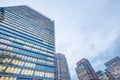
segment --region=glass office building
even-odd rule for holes
[[[70,74],[67,61],[65,55],[61,53],[57,53],[56,55],[55,53],[55,58],[56,72],[56,77],[55,75],[56,79],[57,80],[71,80]]]
[[[77,67],[76,66],[76,71],[78,78],[78,80],[99,80],[99,79],[93,68],[88,60],[89,59],[82,58],[84,59],[82,59],[76,63]]]
[[[54,60],[55,46],[54,21],[53,21],[45,16],[30,8],[26,6],[13,6],[11,7],[0,7],[0,80],[54,80],[54,75],[55,71]]]
[[[96,72],[96,73],[100,80],[109,80],[109,78],[105,73],[104,71],[100,70]]]
[[[116,56],[116,57],[112,59],[105,63],[105,65],[111,73],[116,79],[116,80],[120,80],[120,57],[118,56]]]

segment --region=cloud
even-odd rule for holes
[[[57,36],[59,35],[59,38],[57,38],[59,44],[61,44],[61,46],[57,48],[58,53],[60,48],[62,48],[62,50],[61,51],[67,56],[71,74],[72,78],[72,80],[76,80],[73,78],[75,77],[74,75],[76,74],[74,70],[76,66],[75,63],[79,61],[82,57],[88,58],[95,69],[96,71],[99,69],[103,69],[105,68],[104,63],[111,58],[112,58],[117,55],[120,55],[118,54],[112,54],[115,53],[111,51],[115,49],[116,48],[112,49],[113,44],[116,46],[115,40],[117,39],[120,33],[119,34],[119,30],[120,22],[119,24],[120,19],[119,10],[120,10],[118,5],[119,2],[106,1],[102,0],[101,1],[97,1],[93,0],[95,1],[88,1],[82,4],[85,4],[81,6],[80,5],[77,9],[76,7],[75,13],[72,18],[73,22],[67,22],[66,25],[61,25],[65,27],[60,30],[56,31],[62,33],[55,36]],[[59,41],[60,35],[65,35],[61,37],[64,37],[63,42],[64,42],[63,44],[61,39],[61,41]],[[66,44],[68,45],[64,45],[64,43]],[[68,27],[69,25],[69,29]],[[57,46],[59,46],[58,44]]]
[[[115,56],[119,55],[120,39],[120,1],[118,0],[72,0],[67,0],[61,1],[53,0],[48,2],[47,0],[39,1],[30,0],[29,2],[24,0],[24,1],[19,0],[15,2],[14,0],[8,1],[10,0],[2,0],[2,2],[0,2],[0,5],[4,6],[7,5],[18,5],[25,4],[30,6],[39,12],[41,12],[53,19],[55,20],[56,48],[56,52],[64,53],[67,58],[68,63],[72,79],[73,80],[77,80],[77,76],[75,70],[76,64],[81,58],[85,58],[89,59],[91,63],[95,69],[96,70],[105,68],[104,63]]]

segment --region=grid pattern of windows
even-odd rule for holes
[[[14,77],[8,77],[2,76],[1,78],[0,76],[0,80],[18,80]]]
[[[100,80],[109,80],[108,76],[106,75],[104,71],[99,70],[99,71],[96,72],[98,77],[99,77]]]
[[[112,74],[116,79],[116,80],[120,80],[120,57],[118,56],[105,63],[105,66],[109,69]]]
[[[17,16],[16,18],[16,14],[12,13],[8,12],[10,11],[5,11],[5,15],[6,19],[5,17],[4,21],[1,22],[12,25],[13,27],[17,26],[19,27],[15,29],[18,29],[24,31],[25,34],[27,31],[27,34],[31,35],[38,39],[42,40],[48,43],[53,44],[53,42],[54,40],[52,35],[54,34],[52,32],[48,30],[49,31],[44,31],[48,29],[41,27],[38,25],[34,23],[24,19],[25,17],[26,16],[22,17]],[[35,31],[33,33],[29,33],[32,31]],[[13,22],[15,23],[11,23],[11,21]],[[37,30],[38,28],[39,30],[40,31]],[[35,27],[30,27],[33,26]],[[47,36],[44,36],[45,35]]]
[[[54,73],[46,72],[42,71],[38,71],[29,69],[17,68],[17,67],[3,66],[1,64],[0,68],[0,72],[4,72],[3,71],[6,73],[13,74],[19,75],[17,74],[21,75],[34,76],[42,77],[53,78],[54,77]]]
[[[76,72],[79,80],[99,80],[98,76],[97,75],[92,67],[90,63],[87,59],[84,58],[80,60],[77,64]]]
[[[67,62],[65,55],[60,53],[56,53],[58,54],[55,54],[55,58],[56,70],[56,77],[55,75],[56,79],[57,80],[71,80],[70,74]]]
[[[0,8],[0,80],[28,80],[35,79],[54,80],[54,71],[55,73],[54,66],[54,53],[55,49],[54,26],[54,22],[44,16],[29,8],[25,6],[15,6],[13,7],[6,7]],[[25,79],[28,77],[29,77],[29,79]],[[21,12],[22,10],[22,14]],[[33,17],[34,15],[34,19]]]

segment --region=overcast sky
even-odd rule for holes
[[[119,56],[120,54],[120,0],[0,0],[0,6],[6,6],[23,5],[27,5],[31,7],[41,13],[47,16],[51,19],[55,21],[56,47],[56,51],[57,53],[59,52],[65,54],[65,55],[67,58],[68,63],[72,80],[77,80],[77,76],[75,70],[76,64],[80,59],[85,58],[89,59],[89,60],[96,71],[100,69],[103,70],[105,69],[104,63],[116,56]]]

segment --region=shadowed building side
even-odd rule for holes
[[[58,54],[55,54],[55,58],[56,72],[56,80],[71,80],[70,75],[70,74],[67,62],[65,55],[60,53],[56,53]]]

